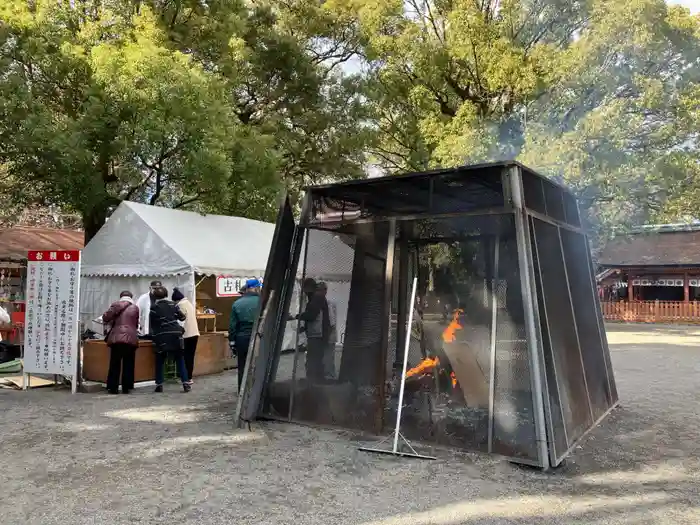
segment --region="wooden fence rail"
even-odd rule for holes
[[[700,323],[700,302],[652,301],[634,301],[632,302],[601,302],[603,316],[606,321],[638,322],[649,323]]]

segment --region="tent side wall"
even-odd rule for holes
[[[81,277],[80,301],[80,320],[88,327],[97,328],[92,325],[91,321],[103,314],[112,302],[116,301],[122,291],[127,290],[133,293],[135,301],[142,294],[147,292],[151,281],[160,280],[170,293],[175,286],[181,289],[187,297],[192,297],[193,290],[191,273],[172,276],[96,276],[90,275]]]

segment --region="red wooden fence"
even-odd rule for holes
[[[650,301],[635,301],[633,302],[601,302],[603,316],[606,321],[639,322],[650,323],[700,323],[700,302]]]

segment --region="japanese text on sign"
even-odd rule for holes
[[[76,371],[79,331],[77,326],[80,265],[80,251],[30,251],[28,255],[25,332],[25,353],[24,370],[28,373],[59,374],[72,377]]]
[[[225,276],[217,276],[216,289],[217,297],[232,297],[240,295],[239,291],[249,278],[244,278]],[[262,277],[257,279],[262,283]]]

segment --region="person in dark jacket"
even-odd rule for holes
[[[308,299],[304,311],[295,318],[304,322],[304,331],[306,335],[307,346],[306,357],[306,379],[313,382],[323,382],[325,378],[324,367],[324,356],[329,343],[332,329],[328,305],[323,287],[319,287],[313,279],[306,279],[303,287]]]
[[[119,300],[111,304],[110,308],[102,315],[103,322],[111,324],[106,340],[110,350],[110,358],[107,381],[107,389],[110,394],[117,394],[121,375],[122,393],[127,394],[134,388],[135,360],[135,354],[138,344],[139,308],[135,305],[131,291],[122,291]]]
[[[229,331],[229,343],[233,353],[238,356],[238,388],[240,392],[253,328],[259,314],[260,302],[259,292],[261,287],[260,281],[256,279],[249,279],[245,285],[245,291],[244,295],[233,303],[230,320]]]
[[[151,308],[149,321],[151,334],[156,354],[155,359],[156,393],[163,392],[164,374],[164,368],[166,361],[169,356],[175,360],[177,371],[182,383],[184,392],[189,392],[191,388],[184,360],[184,329],[180,322],[185,321],[186,316],[176,303],[167,299],[168,291],[163,286],[155,289],[153,293],[155,301]]]

